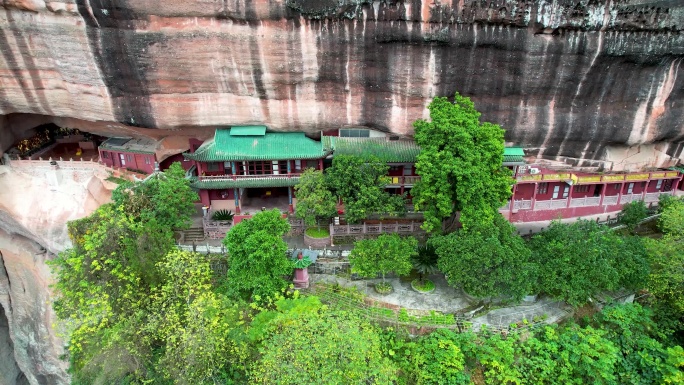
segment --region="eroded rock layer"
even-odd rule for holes
[[[684,77],[680,74],[684,52],[684,4],[675,0],[408,0],[404,1],[334,0],[76,0],[3,0],[0,17],[0,114],[21,113],[104,122],[111,125],[172,130],[230,124],[264,123],[275,129],[313,131],[347,125],[363,125],[401,133],[411,133],[411,121],[426,116],[426,106],[432,97],[453,95],[455,90],[472,97],[486,119],[500,124],[508,130],[507,139],[546,157],[603,159],[606,145],[629,146],[654,142],[662,152],[679,157],[684,136]]]

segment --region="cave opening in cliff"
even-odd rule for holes
[[[6,315],[4,307],[0,303],[0,383],[12,385],[28,385],[29,383],[24,373],[17,365],[14,355],[14,345],[10,336],[9,321]]]
[[[17,160],[21,159],[34,160],[42,159],[46,160],[51,159],[77,159],[94,161],[98,161],[98,153],[97,148],[98,144],[102,142],[104,138],[73,128],[59,126],[53,123],[38,125],[32,129],[27,131],[27,137],[15,141],[12,146],[7,152],[10,159]]]

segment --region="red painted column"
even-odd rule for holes
[[[517,191],[517,184],[516,182],[513,186],[512,191],[511,198],[509,202],[509,208],[508,206],[509,212],[509,223],[512,219],[512,213],[514,204],[516,189]],[[517,166],[516,169],[517,171]]]
[[[319,159],[319,164],[318,162],[319,167],[318,169],[322,171],[323,169],[323,159]]]
[[[623,194],[623,191],[625,186],[625,182],[622,182],[621,185],[618,196],[617,203],[619,206],[621,203],[621,198]]]
[[[600,197],[599,206],[600,208],[603,204],[603,203],[605,195],[607,188],[607,184],[604,183],[602,189]]]
[[[568,200],[566,206],[566,208],[569,208],[572,200],[572,195],[574,187],[574,185],[570,185],[570,190],[568,194]]]
[[[672,194],[673,196],[676,195],[676,192],[679,187],[681,183],[682,179],[684,179],[684,175],[683,175],[676,179],[676,181],[673,186],[672,189]]]
[[[531,205],[531,211],[534,211],[535,208],[536,198],[538,188],[538,184],[536,181],[534,184],[534,190]]]

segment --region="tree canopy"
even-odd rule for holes
[[[411,270],[413,266],[410,258],[416,254],[417,240],[412,237],[401,237],[397,234],[384,234],[375,239],[368,239],[355,242],[354,248],[351,252],[349,259],[353,272],[357,273],[361,276],[375,278],[379,272],[384,282],[386,273],[393,272],[400,276],[408,274]]]
[[[484,298],[504,295],[519,299],[531,292],[534,272],[529,262],[530,252],[522,238],[514,234],[515,228],[500,215],[494,217],[494,223],[487,225],[477,224],[467,229],[462,229],[457,232],[431,238],[429,242],[435,249],[438,256],[438,265],[441,271],[445,273],[450,286],[461,287],[468,293],[474,296]]]
[[[366,320],[350,312],[330,310],[315,299],[306,300],[301,306],[296,303],[302,301],[282,299],[276,304],[278,312],[263,318],[271,318],[266,327],[270,331],[260,347],[261,359],[254,364],[250,380],[252,384],[393,384],[396,379],[396,368],[381,352],[378,330]]]
[[[289,231],[290,226],[278,209],[260,211],[250,219],[244,220],[231,228],[223,242],[227,248],[229,253],[227,280],[228,289],[242,296],[257,295],[263,297],[271,296],[281,291],[288,284],[284,277],[291,275],[294,267],[287,257],[287,245],[282,237]]]
[[[329,186],[336,196],[342,199],[345,205],[345,219],[351,223],[356,223],[372,214],[377,213],[381,214],[388,213],[392,215],[405,212],[405,204],[403,196],[389,194],[384,188],[389,182],[387,175],[390,166],[371,155],[363,157],[348,155],[338,155],[333,158],[333,166],[326,170],[326,178]]]
[[[126,207],[127,212],[135,218],[146,220],[153,218],[162,226],[175,230],[188,228],[190,224],[190,218],[195,211],[194,204],[199,198],[190,186],[190,181],[185,178],[185,172],[177,161],[163,172],[153,175],[145,181],[125,182],[119,185],[112,195],[113,205]]]
[[[547,230],[536,235],[531,239],[532,260],[538,265],[538,284],[541,291],[576,306],[585,304],[590,298],[604,291],[622,288],[635,289],[642,285],[648,274],[649,269],[646,251],[639,237],[622,237],[609,229],[592,221],[580,220],[571,224],[562,224],[555,220]]]
[[[298,183],[295,187],[297,202],[295,209],[295,214],[298,218],[303,219],[307,226],[315,226],[320,220],[333,217],[336,213],[336,199],[327,187],[326,178],[322,171],[308,168],[302,174]]]
[[[638,201],[634,201],[624,205],[619,215],[618,216],[620,223],[624,224],[630,231],[634,231],[638,224],[644,219],[648,216],[648,208],[642,199]]]
[[[443,222],[460,212],[460,221],[466,229],[477,224],[492,222],[498,214],[498,210],[511,195],[511,188],[513,181],[510,170],[502,166],[504,147],[504,131],[498,125],[479,121],[480,115],[471,100],[456,93],[452,104],[446,97],[437,97],[429,105],[430,121],[420,120],[414,122],[415,139],[421,150],[417,158],[415,168],[421,178],[412,189],[413,201],[416,210],[422,211],[425,217],[423,228],[429,232],[441,231]]]

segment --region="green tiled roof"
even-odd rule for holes
[[[678,166],[671,167],[670,170],[677,171],[681,173],[684,173],[684,165],[676,165]]]
[[[216,189],[239,188],[277,187],[285,187],[294,186],[299,182],[299,177],[271,177],[253,178],[223,179],[218,179],[198,180],[196,177],[191,180],[191,186],[198,189]]]
[[[364,138],[342,137],[335,137],[323,136],[323,148],[333,150],[334,154],[355,155],[359,156],[366,155],[373,155],[385,162],[393,163],[408,162],[415,162],[417,156],[421,149],[412,141],[394,141],[383,138]]]
[[[503,162],[506,163],[525,163],[524,158],[524,151],[522,147],[504,147]]]
[[[260,136],[231,135],[231,129],[217,129],[213,139],[206,142],[192,154],[184,154],[185,158],[206,162],[265,160],[317,159],[325,157],[326,153],[323,149],[321,143],[306,137],[303,132],[273,132]]]
[[[230,130],[230,136],[264,136],[266,132],[266,126],[232,126]]]

